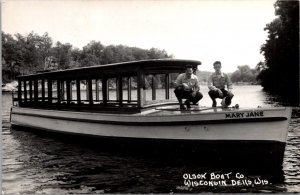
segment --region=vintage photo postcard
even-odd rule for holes
[[[1,0],[1,51],[2,83],[1,92],[2,142],[1,186],[2,194],[124,194],[243,193],[300,193],[300,160],[299,57],[299,1],[259,0],[228,1],[224,0],[147,0],[143,1],[127,0],[114,1],[104,0],[83,1],[79,0]]]

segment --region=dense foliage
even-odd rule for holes
[[[64,69],[76,67],[82,67],[120,62],[139,60],[151,59],[172,58],[173,56],[168,54],[165,50],[161,50],[156,48],[147,49],[143,49],[135,47],[130,47],[122,45],[111,45],[105,46],[100,43],[102,42],[92,41],[81,49],[75,48],[70,44],[57,42],[54,45],[52,39],[47,33],[41,36],[33,32],[25,36],[20,34],[15,34],[14,36],[2,32],[2,77],[4,83],[14,80],[17,75],[26,74],[46,69]]]
[[[274,5],[277,18],[270,23],[266,25],[265,30],[268,31],[268,39],[265,44],[262,45],[261,52],[265,57],[265,63],[261,63],[259,68],[261,72],[258,77],[264,89],[270,92],[278,94],[288,99],[293,104],[299,104],[299,1],[277,1]]]
[[[242,66],[238,66],[236,71],[232,73],[231,77],[231,81],[234,82],[242,82],[255,84],[256,82],[256,78],[258,74],[258,71],[255,69],[251,69],[248,65],[244,65]]]

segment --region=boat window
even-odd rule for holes
[[[80,80],[80,91],[81,91],[80,95],[81,103],[85,104],[87,101],[87,80]]]
[[[86,103],[89,104],[93,101],[93,95],[92,95],[93,93],[92,86],[93,88],[92,81],[93,80],[87,79],[86,82]]]
[[[117,83],[116,78],[109,78],[107,81],[108,88],[108,92],[107,96],[108,94],[107,100],[110,101],[116,101],[117,99]]]
[[[159,103],[168,102],[172,100],[170,97],[172,97],[173,93],[172,95],[173,92],[174,91],[170,90],[170,75],[168,74],[149,74],[145,76],[145,104],[147,105]]]
[[[96,84],[96,79],[92,79],[91,81],[92,87],[91,86],[92,92],[91,91],[92,95],[93,103],[95,103],[96,97],[97,96],[96,91],[96,87],[97,89]]]
[[[24,96],[26,96],[26,100],[29,101],[30,97],[29,90],[29,81],[23,81],[25,82],[25,86],[23,87],[25,87],[25,91],[26,95]]]
[[[58,98],[57,83],[58,83],[57,80],[53,80],[52,83],[52,101],[53,103],[57,103],[58,102]]]
[[[137,102],[137,77],[135,76],[132,76],[128,77],[122,77],[122,81],[123,85],[122,89],[123,91],[123,96],[122,101],[123,99],[124,103],[128,103]]]
[[[70,83],[70,102],[71,104],[75,104],[77,103],[77,99],[76,90],[77,90],[76,87],[76,80],[71,80]]]
[[[54,107],[58,109],[68,109],[89,110],[89,109],[97,111],[102,109],[107,110],[116,109],[120,107],[125,108],[137,108],[138,102],[137,98],[138,94],[137,86],[137,75],[130,75],[122,76],[119,74],[118,76],[107,78],[79,79],[66,80],[54,79],[31,79],[20,81],[20,86],[21,90],[19,94],[17,94],[21,99],[18,101],[24,106],[37,107],[41,106],[46,107]]]
[[[41,88],[41,80],[37,80],[37,99],[39,103],[42,99]]]
[[[52,100],[53,92],[53,88],[52,83],[53,81],[49,79],[48,81],[47,79],[47,86],[48,96],[47,100],[48,98],[48,103],[51,104],[52,104],[53,98]]]
[[[31,79],[29,82],[29,97],[31,103],[33,100],[33,83]]]
[[[22,81],[20,82],[21,96],[21,102],[24,102],[25,96],[25,90],[24,85],[25,87],[24,81]]]
[[[46,101],[48,98],[48,84],[47,80],[44,80],[44,89],[45,87],[44,95]]]
[[[170,76],[170,88],[174,89],[175,87],[175,82],[179,74],[180,73],[171,73]]]
[[[96,103],[101,103],[103,99],[102,83],[102,79],[95,79],[95,87],[94,85],[95,91],[95,97],[94,99]]]

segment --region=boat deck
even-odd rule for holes
[[[206,113],[213,113],[228,112],[237,111],[240,109],[234,107],[222,108],[221,106],[215,107],[198,106],[192,105],[190,109],[184,110],[180,110],[179,105],[167,105],[169,106],[164,106],[156,107],[151,109],[145,110],[138,114],[145,115],[154,115],[152,116],[159,115],[184,115]],[[253,110],[253,108],[243,108],[243,110]]]

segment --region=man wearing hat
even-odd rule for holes
[[[191,107],[190,103],[192,102],[195,106],[198,102],[198,101],[202,99],[203,97],[202,93],[200,91],[200,87],[198,83],[198,79],[196,75],[192,73],[196,71],[195,69],[194,71],[192,66],[187,66],[185,71],[186,72],[179,75],[178,76],[174,84],[175,84],[175,88],[174,92],[179,102],[181,110],[185,110],[187,106],[188,110]],[[186,99],[185,103],[186,107],[184,105],[182,101],[182,99]]]
[[[212,107],[216,107],[217,104],[216,99],[217,98],[223,99],[222,100],[222,106],[224,107],[228,107],[231,103],[231,101],[234,95],[233,94],[231,91],[232,89],[232,84],[228,75],[222,72],[221,69],[221,62],[219,61],[217,61],[213,64],[215,71],[210,77],[208,81],[208,85],[209,91],[208,93],[213,102]],[[226,85],[228,90],[225,90],[225,85]]]

